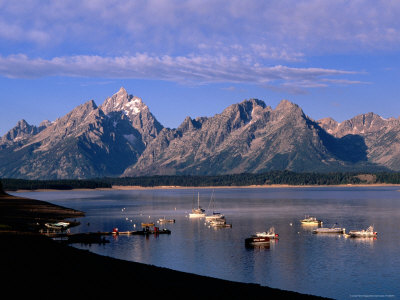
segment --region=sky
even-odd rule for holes
[[[130,94],[140,97],[163,126],[175,129],[187,117],[213,116],[232,104],[238,103],[246,99],[257,98],[274,108],[281,100],[286,99],[300,106],[306,114],[315,120],[330,117],[341,122],[363,113],[373,112],[385,118],[400,117],[400,1],[358,0],[281,0],[277,1],[201,0],[135,0],[65,0],[61,1],[43,0],[0,0],[0,137],[23,119],[34,126],[45,120],[53,121],[92,98],[99,105],[123,86]]]

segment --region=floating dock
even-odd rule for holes
[[[115,229],[110,232],[99,232],[77,233],[62,233],[52,232],[44,233],[42,234],[52,238],[57,239],[61,242],[69,244],[70,243],[96,244],[104,244],[110,242],[104,238],[104,236],[113,235],[113,236],[120,235],[146,235],[171,234],[171,230],[165,229],[159,230],[158,226],[153,228],[155,229],[150,229],[146,227],[142,230],[134,231],[119,231]]]

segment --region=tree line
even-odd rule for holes
[[[373,183],[400,184],[400,173],[381,172],[379,173],[358,173],[344,172],[322,173],[299,173],[288,171],[272,171],[258,174],[248,173],[209,176],[195,175],[168,175],[112,178],[111,177],[80,180],[76,179],[65,180],[31,180],[3,178],[1,181],[5,190],[10,191],[22,189],[30,190],[45,189],[52,189],[65,190],[83,188],[93,189],[98,188],[110,188],[114,185],[127,186],[155,187],[160,186],[186,186],[190,187],[195,186],[238,186],[261,185],[272,185],[279,184],[303,186],[314,185],[337,185]]]
[[[99,188],[111,188],[111,185],[105,182],[98,180],[36,180],[16,179],[6,178],[2,178],[1,182],[5,191],[26,190],[50,189],[63,190],[68,190],[82,188],[92,189]]]

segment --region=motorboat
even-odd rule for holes
[[[353,230],[349,231],[349,232],[347,236],[350,237],[375,237],[377,236],[377,232],[374,231],[374,227],[373,226],[369,226],[366,230]]]
[[[261,236],[253,235],[250,237],[245,239],[245,245],[258,245],[269,244],[270,242],[270,238],[265,236]]]
[[[70,224],[71,223],[65,222],[59,222],[55,223],[45,223],[45,225],[47,228],[54,229],[62,230],[67,228]]]
[[[161,223],[175,223],[175,219],[166,219],[165,217],[163,218],[158,219],[158,222]]]
[[[345,228],[331,227],[333,228],[318,228],[314,230],[313,229],[313,233],[317,234],[318,233],[332,233],[345,234]]]
[[[211,215],[209,215],[205,217],[206,221],[211,221],[215,220],[224,219],[225,217],[224,215],[218,212],[213,212],[213,214]]]
[[[209,221],[210,226],[220,228],[231,228],[232,226],[231,224],[227,224],[225,218],[218,218],[220,219],[216,219]]]
[[[197,208],[193,208],[191,213],[189,213],[189,217],[192,218],[201,218],[206,216],[205,211],[205,210],[201,208],[199,198],[199,192],[198,195],[198,203]]]
[[[258,237],[269,237],[271,239],[278,239],[279,237],[279,233],[278,235],[275,231],[275,229],[276,228],[272,227],[267,231],[263,232],[257,232],[255,235]]]
[[[141,226],[144,227],[151,227],[155,225],[152,221],[151,223],[141,223]]]
[[[320,220],[319,220],[315,217],[309,216],[307,216],[303,219],[299,221],[304,225],[322,225],[323,222]]]

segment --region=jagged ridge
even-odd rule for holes
[[[340,123],[330,118],[315,121],[305,115],[301,108],[285,99],[274,109],[257,99],[246,100],[228,107],[221,113],[211,117],[186,118],[177,129],[164,128],[151,113],[140,97],[129,95],[123,87],[98,107],[92,99],[77,107],[66,115],[52,122],[44,121],[37,127],[22,120],[0,139],[0,176],[5,177],[49,179],[58,178],[87,178],[109,176],[127,176],[165,174],[225,174],[249,172],[255,173],[273,170],[309,171],[321,172],[334,171],[387,170],[400,170],[400,122],[396,119],[384,119],[370,112]]]

